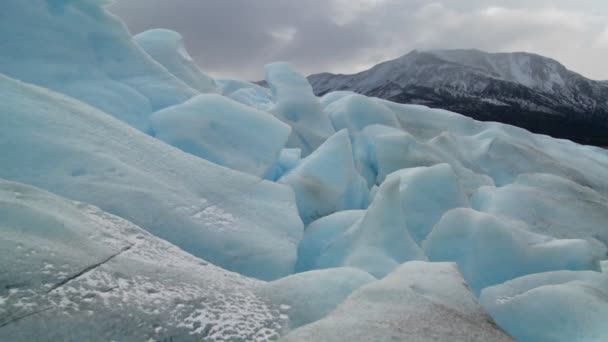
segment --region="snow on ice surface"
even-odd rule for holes
[[[135,130],[106,114],[73,99],[0,76],[0,91],[7,100],[0,102],[0,177],[37,186],[69,198],[94,204],[107,211],[130,220],[143,228],[191,253],[227,269],[263,279],[274,279],[292,273],[296,260],[297,244],[302,234],[302,224],[298,214],[292,190],[285,186],[264,181],[259,178],[221,167],[180,151]]]
[[[298,73],[287,63],[278,62],[265,66],[265,78],[270,87],[274,105],[269,111],[280,119],[292,126],[293,130],[287,147],[301,148],[303,156],[307,156],[319,147],[334,131],[330,120],[324,112],[318,99],[313,93],[312,88],[305,77]]]
[[[70,340],[89,341],[160,341],[165,340],[188,341],[221,341],[235,339],[250,341],[269,341],[277,338],[287,324],[286,317],[281,317],[279,305],[269,304],[256,294],[263,283],[221,269],[186,253],[129,222],[86,204],[69,201],[33,187],[0,180],[0,225],[2,232],[0,243],[0,341]]]
[[[193,98],[186,102],[160,111],[154,114],[151,119],[154,136],[187,152],[220,165],[261,177],[267,175],[277,160],[291,132],[291,128],[268,113],[259,111],[216,94],[204,94]]]
[[[269,283],[262,290],[262,296],[272,303],[289,306],[289,328],[294,329],[306,324],[316,321],[326,316],[352,292],[363,285],[375,281],[374,277],[365,272],[352,268],[333,268],[325,270],[318,270],[295,274]]]
[[[338,308],[325,318],[295,330],[286,336],[281,341],[412,341],[513,341],[510,337],[502,331],[484,311],[466,285],[456,266],[451,263],[432,263],[413,261],[404,264],[384,279],[364,286],[354,291]]]
[[[480,301],[502,327],[520,342],[546,341],[566,342],[575,341],[604,341],[608,335],[608,326],[605,321],[608,316],[608,274],[588,271],[558,271],[556,272],[540,273],[526,276],[495,286],[484,289],[481,294]]]
[[[66,94],[99,108],[143,131],[147,131],[149,114],[159,109],[185,101],[197,93],[156,62],[134,43],[123,23],[100,7],[104,2],[87,0],[70,1],[58,0],[3,0],[0,4],[0,73],[19,80],[38,85]]]
[[[136,43],[140,46],[155,60],[161,64],[172,74],[193,88],[202,93],[215,93],[218,91],[214,80],[201,71],[187,51],[184,44],[183,37],[177,32],[165,29],[153,29],[141,33],[133,37]]]

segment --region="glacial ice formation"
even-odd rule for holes
[[[510,337],[500,329],[486,313],[466,286],[456,266],[450,263],[431,263],[415,261],[406,263],[385,278],[359,288],[326,318],[292,331],[282,341],[429,341],[513,341]]]
[[[184,151],[226,167],[261,177],[266,176],[277,161],[284,146],[291,132],[291,128],[268,113],[256,110],[222,96],[214,94],[203,94],[195,97],[181,104],[157,112],[151,117],[152,129],[156,137]]]
[[[240,80],[213,80],[204,74],[186,52],[180,34],[167,30],[152,30],[132,38],[123,24],[103,8],[106,0],[0,0],[0,303],[0,341],[56,340],[247,341],[393,341],[511,341],[587,341],[608,341],[605,319],[608,314],[608,151],[536,134],[508,125],[476,121],[451,112],[414,105],[403,105],[342,91],[315,97],[305,77],[285,62],[266,65],[266,87]]]
[[[219,166],[181,151],[137,131],[104,113],[68,97],[0,76],[0,91],[9,101],[0,101],[0,129],[2,133],[0,143],[0,178],[33,185],[69,198],[93,204],[109,212],[127,219],[158,236],[193,254],[227,269],[263,279],[274,279],[292,273],[296,261],[297,245],[302,233],[302,224],[298,215],[293,192],[288,187]]]
[[[265,66],[265,78],[270,87],[274,104],[270,112],[293,127],[292,135],[290,137],[288,147],[301,149],[304,157],[315,151],[334,131],[331,122],[323,110],[318,99],[313,93],[312,88],[305,77],[295,71],[289,64],[279,62]]]
[[[328,315],[336,306],[344,301],[353,291],[362,286],[377,280],[373,276],[361,270],[350,268],[334,268],[323,270],[317,270],[295,274],[266,284],[260,292],[267,302],[277,305],[288,306],[288,323],[291,330],[306,324],[319,320]]]
[[[177,32],[165,29],[153,29],[141,33],[133,37],[136,43],[144,49],[146,53],[163,66],[173,75],[177,77],[192,88],[202,93],[217,93],[217,88],[214,80],[203,73],[186,50],[182,36]]]
[[[608,315],[608,274],[588,271],[556,271],[545,273],[539,273],[526,276],[498,285],[484,289],[481,294],[480,301],[501,326],[520,342],[547,341],[565,342],[570,341],[603,341],[608,335],[608,327],[605,319]]]
[[[263,283],[222,269],[190,255],[125,220],[86,204],[69,201],[30,186],[0,180],[0,225],[2,232],[0,249],[0,341],[65,341],[69,340],[90,341],[119,341],[174,340],[187,341],[214,340],[234,338],[250,341],[270,341],[280,335],[287,322],[279,314],[280,307],[265,301],[255,293]]]
[[[399,266],[402,262],[413,260],[427,260],[421,249],[412,239],[407,229],[401,208],[399,188],[400,182],[399,175],[391,177],[381,185],[373,201],[363,217],[332,241],[331,246],[322,250],[315,264],[317,268],[327,268],[345,266],[360,268],[377,277],[383,277]]]
[[[346,130],[342,130],[332,136],[310,155],[304,159],[295,167],[278,180],[279,183],[289,185],[294,189],[297,203],[303,222],[307,224],[319,218],[341,210],[362,209],[366,207],[368,203],[369,192],[366,183],[356,170],[352,156],[350,139]]]
[[[115,17],[104,10],[99,0],[78,0],[74,1],[58,0],[3,0],[0,5],[1,20],[0,29],[1,50],[0,57],[0,73],[12,78],[37,85],[66,94],[98,108],[118,118],[143,131],[148,131],[148,116],[154,111],[183,102],[198,93],[157,63],[134,42],[125,26]]]
[[[599,270],[598,256],[593,251],[592,245],[588,241],[577,239],[555,239],[529,232],[525,223],[499,219],[491,215],[474,211],[470,209],[461,208],[452,210],[445,214],[433,229],[423,244],[424,251],[431,261],[453,261],[457,263],[464,277],[475,293],[488,286],[495,285],[523,275],[558,270]]]

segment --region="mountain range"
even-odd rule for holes
[[[415,50],[399,58],[378,64],[367,70],[351,75],[325,73],[315,74],[308,77],[316,95],[323,95],[331,91],[346,90],[401,103],[420,104],[452,111],[483,121],[495,121],[515,125],[535,132],[591,145],[608,146],[608,81],[594,81],[570,70],[555,60],[535,54],[521,52],[511,53],[488,53],[477,50],[441,50],[424,52]]]

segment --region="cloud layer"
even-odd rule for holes
[[[524,51],[537,53],[557,59],[571,69],[591,78],[608,80],[608,65],[605,61],[608,54],[608,3],[604,0],[530,0],[495,1],[473,0],[448,0],[435,2],[419,0],[309,0],[305,1],[277,0],[118,0],[109,9],[124,19],[134,34],[150,28],[164,27],[178,31],[184,36],[189,51],[205,71],[217,77],[230,77],[254,80],[263,78],[263,65],[280,59],[294,63],[305,74],[325,71],[350,73],[362,70],[378,62],[397,57],[414,49],[476,48],[492,52]]]

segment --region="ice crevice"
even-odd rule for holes
[[[50,293],[56,290],[62,286],[97,268],[109,262],[123,253],[128,251],[135,246],[133,245],[129,245],[122,248],[116,253],[111,255],[104,259],[99,262],[93,264],[84,268],[76,273],[67,277],[60,282],[51,286],[47,292]]]

